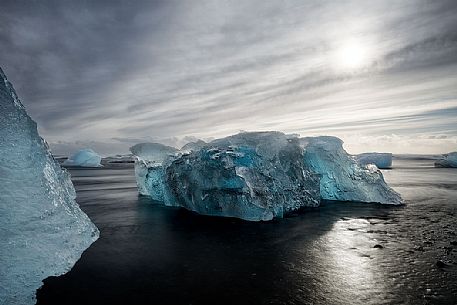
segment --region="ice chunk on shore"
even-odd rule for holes
[[[450,152],[452,153],[444,154],[442,157],[442,159],[436,161],[435,163],[435,167],[444,167],[457,168],[457,152]]]
[[[85,148],[87,149],[82,149],[76,152],[66,160],[64,161],[63,165],[66,166],[93,167],[101,167],[102,165],[100,164],[101,160],[101,156],[91,149]]]
[[[258,133],[243,133],[210,142],[199,149],[173,157],[167,165],[160,168],[149,167],[147,175],[137,175],[137,179],[144,180],[137,183],[141,186],[140,193],[147,194],[153,198],[159,198],[161,194],[166,205],[183,207],[201,214],[218,216],[235,217],[251,221],[270,220],[274,217],[281,217],[286,213],[307,206],[315,207],[319,205],[319,182],[317,176],[309,171],[304,165],[302,151],[297,138],[290,139],[281,132],[260,132]],[[135,165],[139,172],[145,172],[144,163],[139,162]],[[161,173],[165,176],[159,179]]]
[[[42,284],[42,280],[50,276],[60,275],[70,270],[85,249],[98,238],[99,233],[96,227],[80,209],[75,200],[75,192],[68,173],[62,170],[49,151],[46,142],[38,135],[36,123],[29,117],[4,73],[0,70],[0,230],[1,241],[0,246],[0,304],[16,305],[35,304],[35,292]]]
[[[390,153],[378,153],[372,152],[374,153],[364,153],[356,155],[355,157],[358,162],[361,166],[365,166],[368,164],[372,164],[376,165],[379,169],[390,169],[392,166],[392,154]]]
[[[369,202],[387,204],[401,204],[401,199],[400,195],[389,187],[384,180],[382,173],[372,166],[364,167],[359,166],[354,158],[349,155],[343,148],[343,143],[339,138],[328,136],[315,137],[301,138],[301,142],[305,150],[304,154],[305,164],[317,173],[321,174],[320,185],[321,198],[327,200],[350,201]]]

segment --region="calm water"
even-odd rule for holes
[[[406,200],[406,206],[394,207],[368,204],[324,203],[320,208],[307,210],[287,218],[265,223],[252,223],[231,219],[200,216],[184,210],[164,207],[152,203],[145,198],[138,197],[132,165],[118,165],[112,168],[70,170],[77,190],[79,204],[101,231],[101,238],[88,249],[70,272],[63,276],[46,279],[44,287],[38,292],[38,304],[175,304],[439,304],[457,304],[457,169],[435,169],[431,160],[394,160],[394,169],[384,172],[386,179]],[[436,265],[439,259],[447,265],[441,268]],[[373,248],[379,244],[384,248]]]

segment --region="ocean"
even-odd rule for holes
[[[69,168],[77,193],[77,201],[101,231],[100,238],[84,254],[68,274],[46,279],[42,288],[37,292],[38,304],[121,304],[125,305],[146,304],[428,304],[457,304],[457,169],[433,168],[433,160],[407,157],[394,159],[392,170],[382,170],[386,180],[406,201],[402,206],[355,203],[323,202],[320,208],[305,209],[287,217],[269,222],[248,222],[236,219],[202,216],[182,209],[166,207],[138,195],[134,175],[133,164],[115,164],[93,169]]]

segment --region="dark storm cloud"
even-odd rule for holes
[[[115,139],[162,139],[193,134],[202,137],[223,135],[241,130],[274,129],[305,134],[335,134],[349,140],[355,133],[374,138],[374,143],[393,133],[406,137],[433,136],[444,146],[435,150],[445,150],[456,144],[457,122],[452,114],[457,106],[457,35],[457,1],[406,1],[194,1],[44,1],[3,1],[0,13],[0,63],[45,137],[52,141],[73,139],[88,143],[116,141]],[[132,142],[124,140],[112,145],[125,144]]]

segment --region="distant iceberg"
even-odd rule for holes
[[[91,149],[85,148],[87,149],[82,149],[76,152],[72,155],[66,160],[63,163],[64,166],[68,166],[89,167],[101,167],[101,156]]]
[[[434,165],[436,166],[434,167],[444,167],[457,168],[457,152],[450,152],[452,153],[444,154],[442,157],[442,159],[436,161]]]
[[[355,156],[356,159],[360,165],[365,166],[369,164],[373,164],[380,169],[390,169],[392,166],[392,154],[390,153],[378,153],[372,152],[374,153],[365,153],[359,154]]]
[[[43,284],[42,280],[50,276],[58,276],[70,270],[85,249],[89,247],[99,236],[99,231],[75,201],[75,191],[67,171],[62,169],[52,156],[45,141],[38,135],[36,123],[27,114],[24,107],[20,102],[12,86],[0,68],[0,230],[1,241],[0,246],[0,304],[17,305],[34,304],[36,290]]]
[[[388,204],[401,204],[400,195],[387,186],[380,171],[375,167],[361,168],[354,159],[343,150],[341,140],[333,137],[301,138],[279,132],[245,132],[206,143],[200,142],[186,146],[181,150],[155,143],[145,143],[136,145],[130,149],[136,157],[135,168],[137,183],[140,194],[148,196],[169,206],[178,206],[206,215],[236,217],[247,220],[269,220],[275,217],[282,217],[287,213],[303,207],[318,207],[321,199],[349,201],[374,202]]]

